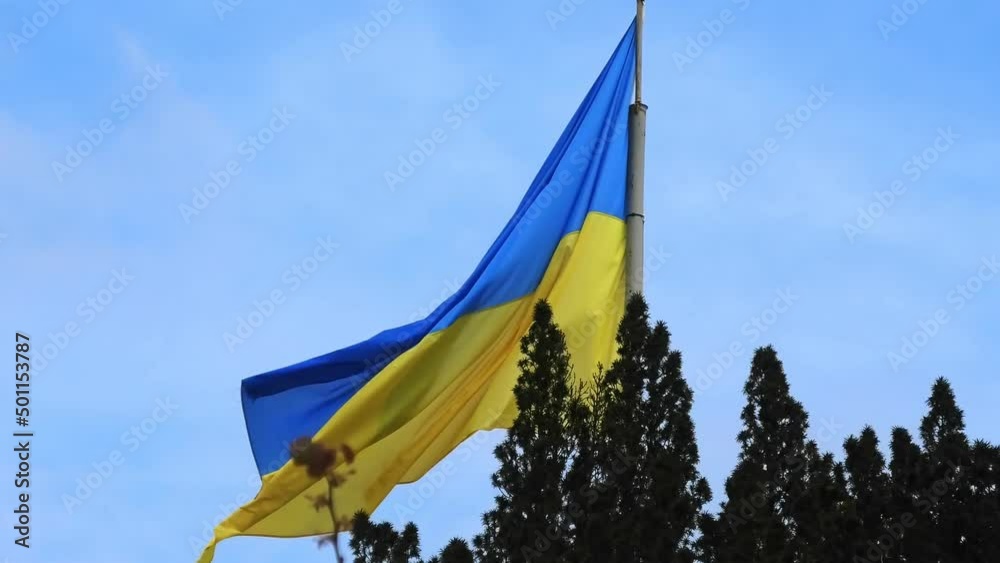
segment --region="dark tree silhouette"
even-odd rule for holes
[[[932,539],[932,528],[927,513],[929,506],[921,504],[922,484],[925,480],[925,468],[922,453],[909,432],[905,428],[897,427],[892,430],[891,455],[889,470],[891,488],[889,508],[889,519],[892,524],[899,523],[903,528],[902,537],[898,539],[898,548],[894,552],[896,559],[910,563],[928,563],[936,560],[931,557],[930,550]],[[871,552],[866,551],[869,561],[877,561],[879,550]]]
[[[634,338],[642,345],[622,346],[620,354],[627,350],[638,354],[643,392],[637,410],[642,445],[638,450],[637,476],[639,501],[633,512],[623,512],[624,521],[638,532],[638,547],[631,561],[689,563],[694,560],[694,542],[698,518],[705,504],[712,499],[707,480],[698,472],[699,454],[692,417],[693,393],[682,374],[681,353],[670,348],[670,333],[662,321],[650,328],[648,308],[641,296],[636,296],[630,301],[622,327],[630,327],[636,318]],[[620,340],[627,335],[622,331]]]
[[[851,497],[851,503],[846,530],[849,534],[850,554],[852,561],[871,561],[868,553],[880,553],[878,560],[898,558],[898,541],[889,536],[888,541],[880,539],[894,523],[890,520],[890,482],[884,457],[878,448],[879,442],[875,429],[866,425],[859,437],[851,436],[844,442],[845,462]]]
[[[726,499],[723,503],[720,518],[702,530],[703,534],[718,534],[710,540],[719,563],[796,563],[804,550],[797,542],[795,517],[800,513],[794,508],[806,492],[809,452],[806,442],[808,418],[803,406],[792,397],[783,367],[773,348],[765,347],[755,352],[744,391],[747,402],[741,413],[743,427],[738,436],[741,449],[737,466],[726,482]]]
[[[565,499],[562,483],[571,452],[571,443],[566,431],[572,392],[570,359],[563,334],[555,324],[551,308],[544,300],[535,305],[533,322],[521,343],[522,358],[519,364],[521,373],[514,389],[518,412],[505,440],[494,450],[500,466],[492,478],[493,486],[498,490],[494,508],[483,517],[484,529],[474,542],[483,561],[516,563],[530,561],[538,563],[560,561],[567,548]]]
[[[756,350],[745,385],[739,458],[725,485],[726,496],[717,515],[702,511],[712,495],[698,469],[699,455],[691,413],[693,395],[682,375],[680,353],[670,348],[670,333],[663,323],[652,324],[643,298],[630,298],[617,333],[618,355],[607,371],[600,367],[591,384],[574,386],[566,343],[546,302],[536,304],[533,323],[521,343],[520,375],[514,390],[519,412],[505,440],[494,451],[500,466],[491,480],[498,493],[472,545],[454,537],[429,563],[695,563],[1000,563],[1000,447],[982,440],[970,443],[952,386],[943,378],[935,380],[919,430],[920,446],[906,428],[893,427],[885,457],[875,430],[870,425],[843,441],[843,463],[807,439],[808,414],[793,397],[781,362],[771,346]],[[388,523],[374,524],[361,512],[354,517],[351,543],[356,563],[420,563],[419,533],[411,522],[398,532]],[[327,476],[331,494],[313,500],[318,509],[332,509],[334,489],[346,476],[332,470],[339,455],[354,456],[349,449],[330,451],[306,439],[293,448],[294,460],[312,474]]]
[[[352,521],[353,528],[350,546],[355,555],[354,563],[418,563],[420,559],[420,543],[418,529],[412,522],[407,524],[401,532],[397,532],[389,522],[374,524],[364,512],[357,512]]]
[[[428,563],[474,563],[474,555],[467,542],[460,538],[453,538],[442,550],[440,554],[436,557],[431,558]]]
[[[811,441],[806,444],[804,474],[800,480],[797,473],[788,485],[793,495],[791,515],[796,553],[795,561],[814,563],[839,563],[850,560],[849,536],[846,532],[847,516],[850,503],[844,466],[836,462],[832,453],[821,454],[815,442]]]
[[[697,469],[699,458],[691,416],[692,392],[682,376],[680,353],[670,349],[670,334],[663,322],[651,326],[647,305],[641,296],[631,296],[617,333],[618,357],[607,372],[599,372],[589,393],[578,394],[570,404],[570,432],[575,452],[565,479],[573,539],[567,559],[573,561],[686,563],[694,560],[694,542],[698,516],[711,495],[708,485]]]
[[[946,379],[940,378],[935,381],[928,402],[929,412],[922,420],[920,433],[924,448],[925,480],[923,484],[925,488],[922,501],[930,504],[928,513],[934,534],[930,552],[940,561],[947,563],[968,560],[966,537],[967,523],[963,517],[965,503],[970,496],[967,475],[971,465],[969,441],[965,433],[964,414],[957,404],[953,390]]]
[[[971,464],[966,473],[967,494],[966,503],[962,514],[968,540],[968,560],[975,563],[982,563],[1000,561],[1000,447],[978,439],[971,448]]]

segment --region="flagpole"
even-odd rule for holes
[[[643,292],[644,220],[644,167],[647,106],[642,101],[641,95],[642,77],[642,40],[645,6],[645,0],[637,0],[637,7],[635,40],[636,44],[635,53],[636,60],[635,77],[635,101],[630,107],[629,113],[626,212],[626,287],[629,294]]]

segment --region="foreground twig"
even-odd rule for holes
[[[334,549],[337,563],[345,563],[339,544],[339,532],[343,529],[342,522],[337,518],[335,506],[335,489],[346,481],[346,477],[335,470],[338,449],[330,449],[321,444],[314,442],[308,437],[296,439],[291,446],[291,456],[296,465],[305,466],[309,476],[325,478],[328,486],[326,495],[310,498],[316,511],[321,510],[324,506],[328,509],[333,527],[333,533],[318,540],[320,547],[325,543],[331,543]],[[353,463],[354,457],[353,450],[346,445],[338,447],[346,465]],[[347,474],[352,474],[354,470],[349,470]]]

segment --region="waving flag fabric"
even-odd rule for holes
[[[625,189],[627,146],[627,115],[634,74],[634,22],[554,147],[513,216],[471,276],[457,292],[423,320],[384,332],[356,345],[244,380],[242,398],[248,435],[263,485],[257,497],[221,523],[199,561],[209,563],[219,540],[238,535],[297,537],[332,532],[329,513],[316,511],[307,497],[325,493],[326,484],[289,462],[288,445],[301,436],[332,446],[345,443],[355,449],[354,472],[336,494],[337,511],[346,517],[361,509],[372,512],[395,485],[417,480],[475,431],[508,427],[516,412],[512,391],[518,375],[519,341],[530,325],[535,301],[546,298],[566,335],[578,377],[590,377],[599,362],[608,365],[615,351],[614,334],[625,301]]]

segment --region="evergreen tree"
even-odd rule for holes
[[[801,563],[842,563],[850,560],[850,537],[848,533],[848,511],[850,503],[844,466],[836,462],[832,453],[821,454],[815,442],[810,440],[806,445],[805,461],[802,473],[794,468],[788,486],[791,497],[791,517],[794,549],[796,553],[794,560]]]
[[[725,521],[708,512],[703,512],[698,519],[698,527],[699,535],[694,545],[696,560],[702,563],[726,563],[723,558],[724,538],[725,531],[722,527],[727,525]]]
[[[848,529],[850,541],[850,556],[852,561],[876,561],[897,559],[895,555],[898,551],[898,540],[885,542],[880,539],[894,523],[889,519],[890,485],[885,459],[878,448],[879,441],[875,429],[866,425],[859,437],[851,436],[844,442],[845,463],[852,503],[849,519]],[[868,554],[878,555],[875,560]]]
[[[456,537],[454,538],[444,547],[439,555],[430,559],[427,563],[474,563],[474,554],[466,541]]]
[[[355,555],[354,563],[420,563],[420,541],[417,527],[411,522],[406,525],[401,533],[396,531],[390,523],[384,522],[377,524],[372,522],[367,514],[363,512],[357,512],[354,517],[352,523],[352,534],[350,546]]]
[[[743,389],[748,401],[741,414],[743,427],[738,437],[741,449],[737,466],[726,482],[727,499],[723,502],[720,520],[708,528],[703,528],[703,534],[711,531],[719,534],[709,542],[717,546],[718,561],[728,563],[803,563],[797,560],[803,550],[796,542],[794,521],[797,511],[793,508],[806,489],[807,458],[806,433],[808,425],[807,415],[801,404],[792,397],[783,367],[772,347],[757,349],[753,358],[749,377]]]
[[[495,499],[495,507],[484,516],[484,530],[474,543],[484,562],[558,562],[567,550],[565,507],[562,483],[570,453],[570,442],[566,430],[571,391],[571,370],[570,359],[563,334],[554,323],[551,307],[544,300],[535,305],[533,322],[521,343],[520,375],[514,389],[518,413],[505,439],[493,452],[501,465],[492,478],[493,485],[499,492]]]
[[[593,386],[577,386],[569,404],[567,431],[574,454],[564,481],[567,506],[567,531],[568,549],[564,559],[570,563],[611,562],[614,541],[612,530],[614,507],[608,484],[600,480],[598,469],[600,453],[606,449],[605,440],[601,436],[600,421],[604,420],[607,410],[607,394],[595,392],[607,385],[603,368],[599,368]]]
[[[697,469],[699,457],[691,416],[692,392],[682,376],[680,352],[670,349],[670,335],[664,323],[651,324],[647,305],[639,295],[630,299],[617,333],[618,357],[606,372],[600,368],[591,385],[574,387],[566,343],[545,301],[536,304],[533,323],[521,343],[520,376],[513,392],[519,413],[505,439],[494,452],[501,465],[491,480],[499,493],[472,545],[455,537],[429,563],[526,563],[531,562],[616,563],[1000,563],[1000,447],[981,440],[969,445],[963,418],[950,384],[942,378],[935,381],[920,428],[921,448],[905,428],[893,428],[888,465],[871,426],[844,441],[845,460],[841,464],[806,438],[809,416],[792,395],[781,363],[771,346],[756,350],[744,389],[747,401],[742,411],[741,450],[736,468],[726,481],[726,497],[717,516],[701,512],[712,494]],[[362,512],[355,516],[351,543],[356,563],[420,563],[419,533],[411,522],[399,533],[388,523],[375,524]]]
[[[640,450],[639,468],[643,490],[631,523],[639,532],[638,561],[654,563],[691,563],[694,559],[694,537],[698,519],[705,504],[712,499],[707,481],[698,472],[699,455],[691,411],[694,394],[681,373],[681,353],[670,349],[670,333],[661,321],[649,330],[647,306],[640,296],[635,296],[625,314],[644,318],[646,340],[643,353],[643,397],[638,409],[644,445]]]
[[[473,538],[473,550],[476,561],[484,563],[499,563],[509,561],[504,552],[504,546],[501,542],[495,509],[483,514],[481,519],[482,523],[482,531]],[[499,504],[499,500],[494,499],[496,503]]]
[[[965,563],[968,559],[966,537],[968,522],[963,516],[968,499],[972,496],[966,476],[971,464],[969,442],[965,433],[964,414],[957,404],[953,390],[946,379],[940,377],[934,383],[928,403],[929,411],[922,421],[920,431],[924,448],[925,478],[923,483],[924,491],[920,502],[924,505],[929,504],[928,513],[933,531],[933,554],[939,563]]]
[[[401,532],[397,532],[389,522],[374,524],[365,512],[357,512],[352,521],[353,530],[350,545],[355,555],[353,563],[422,563],[420,556],[420,543],[418,529],[412,522],[407,524]],[[453,538],[442,550],[439,555],[428,560],[428,563],[474,563],[474,555],[467,542],[459,538]]]
[[[711,495],[706,480],[697,472],[698,454],[691,417],[692,391],[682,377],[680,353],[670,350],[670,335],[663,322],[651,327],[647,305],[640,295],[631,296],[617,333],[618,355],[608,371],[597,373],[592,388],[570,401],[569,430],[574,452],[565,483],[573,540],[566,561],[687,563],[694,560],[693,543],[699,513]]]
[[[900,524],[904,529],[898,541],[895,558],[908,563],[935,563],[932,553],[933,543],[932,526],[928,513],[930,505],[921,502],[922,488],[925,478],[925,465],[922,453],[907,429],[897,427],[892,430],[891,459],[889,466],[890,494],[888,518],[892,525]],[[875,561],[875,555],[870,555],[869,560]]]
[[[646,458],[647,443],[643,421],[644,384],[648,378],[649,326],[648,308],[641,296],[632,295],[626,305],[626,310],[616,333],[617,357],[595,390],[597,404],[602,412],[596,421],[600,437],[597,447],[597,482],[602,492],[600,502],[601,510],[608,510],[608,528],[613,544],[611,552],[605,554],[609,563],[638,561],[643,538],[640,511],[648,485],[648,475],[643,475],[641,464]]]
[[[968,537],[968,554],[970,563],[984,563],[1000,561],[1000,447],[979,440],[974,443],[971,450],[971,464],[966,477],[968,484],[969,496],[963,513]]]

